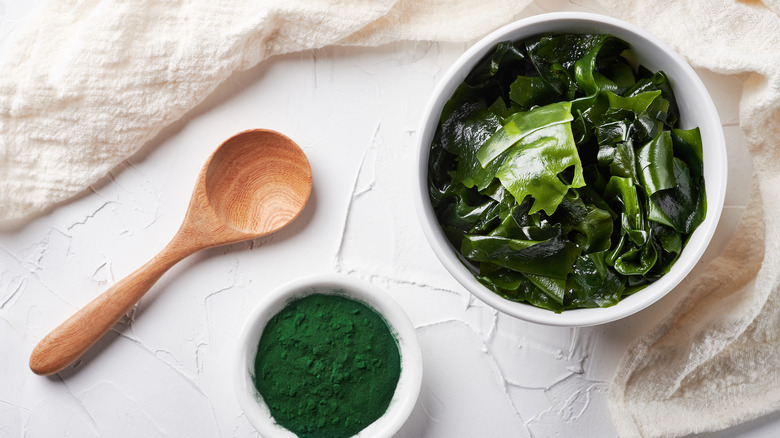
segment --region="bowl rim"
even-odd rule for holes
[[[418,399],[422,380],[422,355],[415,328],[402,308],[389,294],[373,284],[344,275],[327,273],[308,276],[290,281],[279,286],[261,299],[245,320],[235,343],[233,366],[233,384],[240,406],[250,423],[257,431],[266,436],[296,438],[295,434],[275,423],[267,407],[255,388],[251,377],[259,339],[268,321],[293,300],[320,293],[344,296],[367,305],[381,315],[388,324],[397,341],[401,358],[401,373],[395,392],[386,412],[378,419],[361,431],[356,437],[392,437],[407,421]]]
[[[554,326],[579,327],[608,323],[631,315],[655,303],[678,285],[696,265],[709,244],[719,221],[725,199],[727,176],[727,161],[725,139],[719,115],[712,99],[701,80],[690,65],[670,47],[647,31],[624,21],[600,14],[577,12],[557,12],[538,15],[516,21],[500,28],[481,39],[464,52],[446,71],[435,86],[422,113],[422,119],[417,131],[412,182],[415,208],[425,236],[434,252],[447,271],[474,296],[499,311],[530,322]],[[705,174],[718,175],[716,179],[706,177],[707,209],[705,221],[695,230],[671,271],[640,292],[624,298],[615,306],[604,308],[566,310],[559,314],[524,303],[514,302],[501,297],[477,281],[459,257],[457,252],[445,237],[431,206],[427,188],[427,168],[430,145],[444,104],[472,68],[499,42],[510,39],[514,41],[547,32],[565,32],[564,26],[603,28],[602,32],[625,34],[618,36],[632,44],[640,39],[658,49],[685,77],[669,77],[672,82],[680,81],[694,88],[693,93],[698,97],[697,110],[703,113],[702,118],[717,128],[707,133],[710,139],[705,149]],[[672,83],[676,95],[681,95]],[[697,245],[691,245],[695,236]]]

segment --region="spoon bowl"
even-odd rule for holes
[[[275,131],[256,129],[239,133],[222,143],[209,158],[199,174],[185,218],[179,230],[168,245],[150,261],[97,297],[41,340],[30,356],[30,369],[38,375],[47,375],[59,372],[77,359],[101,338],[124,314],[128,312],[165,272],[182,259],[201,249],[257,238],[279,230],[294,220],[303,209],[310,195],[312,183],[311,168],[305,155],[294,141]]]
[[[230,138],[215,152],[206,166],[205,189],[208,202],[219,219],[232,228],[246,233],[260,235],[276,231],[290,222],[299,214],[309,197],[311,185],[311,172],[309,164],[300,148],[290,146],[291,140],[274,131],[254,130],[240,133]],[[255,147],[258,141],[262,141],[262,148]]]

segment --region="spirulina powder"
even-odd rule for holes
[[[303,438],[328,438],[349,437],[358,433],[385,413],[396,389],[401,370],[398,344],[386,321],[374,310],[359,302],[340,295],[314,294],[291,302],[268,322],[261,336],[255,361],[255,385],[277,423]]]

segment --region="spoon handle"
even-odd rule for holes
[[[32,371],[39,375],[49,375],[61,371],[81,356],[91,347],[127,313],[168,269],[188,255],[191,251],[183,251],[176,245],[170,244],[151,260],[89,303],[51,332],[36,346],[31,355],[29,364]]]

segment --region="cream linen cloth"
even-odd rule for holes
[[[30,216],[85,189],[202,100],[231,73],[250,68],[268,56],[336,44],[375,45],[400,39],[469,40],[508,22],[528,5],[531,0],[396,0],[282,0],[248,1],[54,0],[44,4],[19,35],[8,57],[0,62],[0,222]],[[719,429],[780,409],[780,230],[780,17],[780,0],[599,0],[604,11],[639,25],[663,39],[695,65],[726,74],[746,74],[740,110],[741,124],[755,161],[755,187],[750,208],[733,241],[705,274],[687,283],[687,297],[661,325],[633,344],[617,371],[610,394],[610,408],[619,433],[626,436],[668,436]]]

